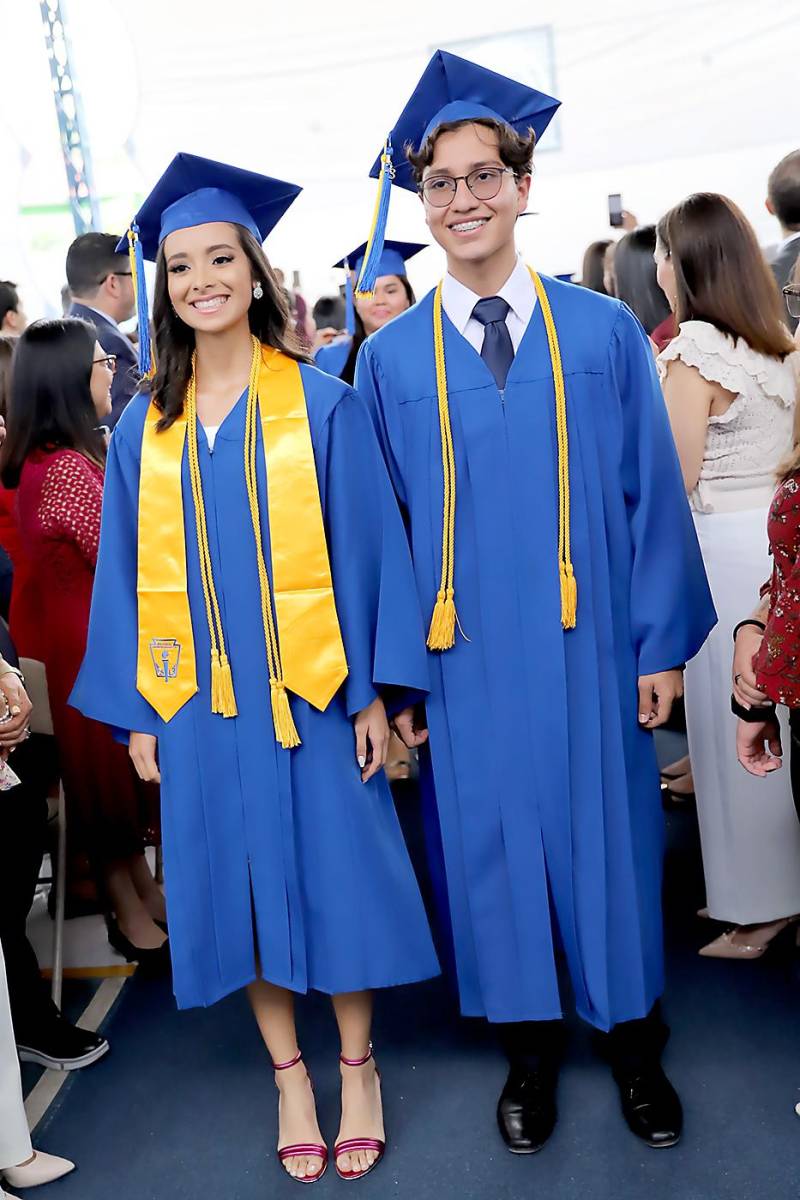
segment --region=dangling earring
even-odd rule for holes
[[[253,287],[253,296],[255,300],[261,300],[264,295],[264,291],[262,285],[260,281],[256,281],[255,285]]]

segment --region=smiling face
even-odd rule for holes
[[[247,318],[252,299],[253,280],[251,264],[241,245],[235,225],[225,222],[213,222],[170,233],[163,243],[163,252],[166,265],[169,299],[179,319],[197,332],[220,333],[228,330]]]
[[[425,216],[432,235],[445,251],[451,263],[484,264],[513,250],[515,222],[527,206],[531,177],[526,174],[517,179],[512,172],[504,173],[497,195],[489,200],[479,200],[470,191],[464,179],[459,179],[455,196],[447,207],[437,207],[424,200]],[[493,129],[470,123],[439,134],[435,142],[433,157],[423,174],[423,181],[440,176],[461,177],[483,168],[502,168],[506,166],[500,155],[498,135]]]
[[[368,335],[375,332],[395,317],[409,308],[410,304],[403,282],[397,275],[379,276],[376,281],[374,294],[371,298],[365,297],[355,297],[356,308]]]

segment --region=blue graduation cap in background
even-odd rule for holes
[[[143,259],[155,261],[160,243],[173,231],[219,221],[237,223],[248,230],[262,243],[303,189],[297,185],[205,158],[182,152],[175,156],[137,213],[125,238],[121,239],[117,250],[129,249],[136,296],[139,331],[139,370],[144,376],[150,372],[152,364],[147,300]]]
[[[407,276],[406,261],[427,247],[427,244],[413,243],[388,239],[383,242],[383,249],[377,264],[376,279],[385,275]],[[346,307],[346,329],[352,336],[355,332],[355,316],[353,302],[353,291],[352,274],[358,275],[362,267],[368,244],[365,242],[333,265],[335,269],[344,269],[346,273],[345,291]]]
[[[491,119],[510,126],[523,135],[533,128],[538,142],[560,105],[559,101],[528,86],[443,50],[436,50],[388,138],[384,150],[373,165],[369,176],[378,179],[380,184],[371,233],[356,291],[360,294],[368,294],[374,286],[387,221],[391,183],[415,192],[418,188],[412,169],[403,152],[408,145],[417,152],[427,138],[442,124],[463,120]]]

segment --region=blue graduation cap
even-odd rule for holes
[[[429,136],[443,123],[483,119],[491,119],[507,125],[523,135],[533,128],[538,142],[560,105],[559,101],[528,86],[443,50],[436,50],[387,140],[384,149],[370,170],[370,177],[378,179],[380,184],[370,239],[356,290],[360,294],[368,293],[374,285],[387,219],[391,184],[416,192],[417,185],[411,165],[402,153],[407,146],[417,152]],[[395,163],[392,156],[399,149],[401,161]]]
[[[139,333],[139,370],[144,375],[150,371],[152,362],[149,332],[149,321],[143,259],[155,260],[161,243],[171,232],[217,221],[236,223],[247,229],[262,243],[303,189],[297,185],[205,158],[182,152],[175,156],[136,214],[127,234],[119,243],[117,250],[129,249],[137,302]]]
[[[427,244],[413,243],[388,239],[383,242],[383,249],[377,264],[376,278],[386,275],[407,276],[406,261],[427,247]],[[352,336],[355,332],[355,318],[353,304],[353,293],[352,274],[358,275],[362,268],[368,244],[365,242],[333,265],[335,269],[344,269],[346,273],[345,291],[346,305],[346,329]]]

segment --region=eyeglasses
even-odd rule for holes
[[[93,364],[105,364],[113,374],[116,370],[117,360],[117,356],[113,354],[108,355],[92,360]]]
[[[800,318],[800,286],[792,285],[787,285],[782,289],[789,314],[795,318]]]
[[[504,174],[516,175],[512,168],[487,167],[477,169],[464,176],[453,177],[445,175],[430,177],[422,182],[418,189],[428,203],[436,207],[447,207],[452,203],[456,195],[459,181],[464,180],[471,194],[478,200],[490,200],[497,196],[501,188]]]

